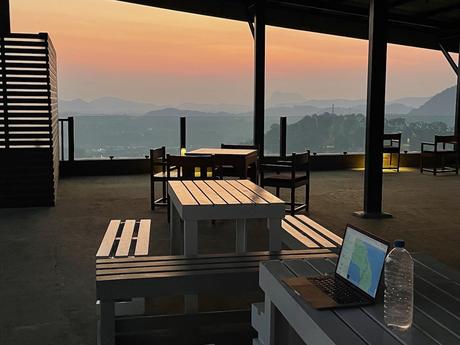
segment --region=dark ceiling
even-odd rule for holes
[[[389,8],[389,31],[388,38],[390,43],[433,49],[439,49],[439,42],[443,43],[449,51],[458,52],[460,36],[460,0],[386,0]],[[369,0],[267,0],[267,6],[266,21],[267,25],[363,39],[367,39],[368,33],[368,22]],[[167,9],[247,22],[251,18],[255,0],[118,0],[126,2]]]

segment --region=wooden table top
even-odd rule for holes
[[[201,155],[225,155],[246,156],[258,153],[257,152],[257,150],[249,149],[233,149],[213,148],[202,148],[194,150],[187,152],[187,154],[196,155],[200,154]]]
[[[261,187],[248,180],[244,179],[242,180],[198,180],[168,181],[170,192],[174,193],[181,205],[186,206],[201,206],[250,205],[283,205],[284,209],[284,201],[275,196]]]
[[[427,344],[460,344],[460,273],[436,261],[427,255],[419,254],[414,254],[414,317],[413,325],[408,331],[400,331],[387,328],[384,324],[383,301],[379,300],[376,304],[363,307],[318,311],[310,307],[303,299],[281,282],[281,279],[296,276],[312,276],[334,272],[336,259],[327,258],[323,259],[283,261],[271,261],[262,263],[260,273],[260,284],[265,293],[274,298],[273,302],[277,308],[281,308],[289,323],[294,327],[298,326],[299,335],[304,341],[311,340],[313,336],[308,325],[311,319],[323,333],[322,338],[323,343],[344,344],[414,345]],[[280,293],[271,293],[272,289],[282,290],[291,296],[281,300],[276,298]],[[292,313],[294,303],[300,313]]]

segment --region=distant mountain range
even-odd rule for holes
[[[185,103],[174,106],[164,106],[148,103],[124,100],[116,97],[104,97],[89,101],[85,101],[81,99],[59,101],[59,111],[61,116],[74,115],[130,115],[163,116],[180,115],[194,116],[229,115],[252,116],[252,106],[235,104],[207,104]],[[311,114],[319,114],[327,112],[337,114],[365,114],[366,108],[365,100],[330,99],[322,100],[306,100],[302,95],[294,93],[274,92],[267,100],[266,116],[303,116]],[[402,98],[387,102],[386,107],[386,113],[390,115],[425,116],[450,116],[454,115],[455,93],[455,87],[451,87],[431,97],[412,97]]]
[[[456,87],[454,86],[449,88],[442,91],[431,98],[418,108],[410,111],[408,115],[421,116],[454,116],[455,112],[455,103]]]

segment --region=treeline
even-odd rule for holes
[[[299,121],[288,126],[287,131],[287,148],[288,152],[300,152],[309,148],[312,152],[330,153],[345,152],[364,152],[366,117],[361,114],[338,115],[329,113],[325,113],[320,115],[307,115]],[[453,129],[448,127],[444,122],[432,122],[430,123],[421,121],[413,122],[408,122],[403,117],[385,120],[385,133],[402,133],[402,150],[413,151],[419,151],[421,141],[433,141],[435,135],[447,135],[452,133]],[[279,146],[279,124],[274,124],[266,134],[265,141],[265,146],[267,151],[274,153],[278,152]]]

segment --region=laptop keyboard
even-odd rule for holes
[[[329,277],[325,276],[323,277],[313,277],[309,279],[312,283],[339,304],[345,304],[364,303],[369,301],[367,299],[345,283],[338,279],[336,279],[332,276]]]

